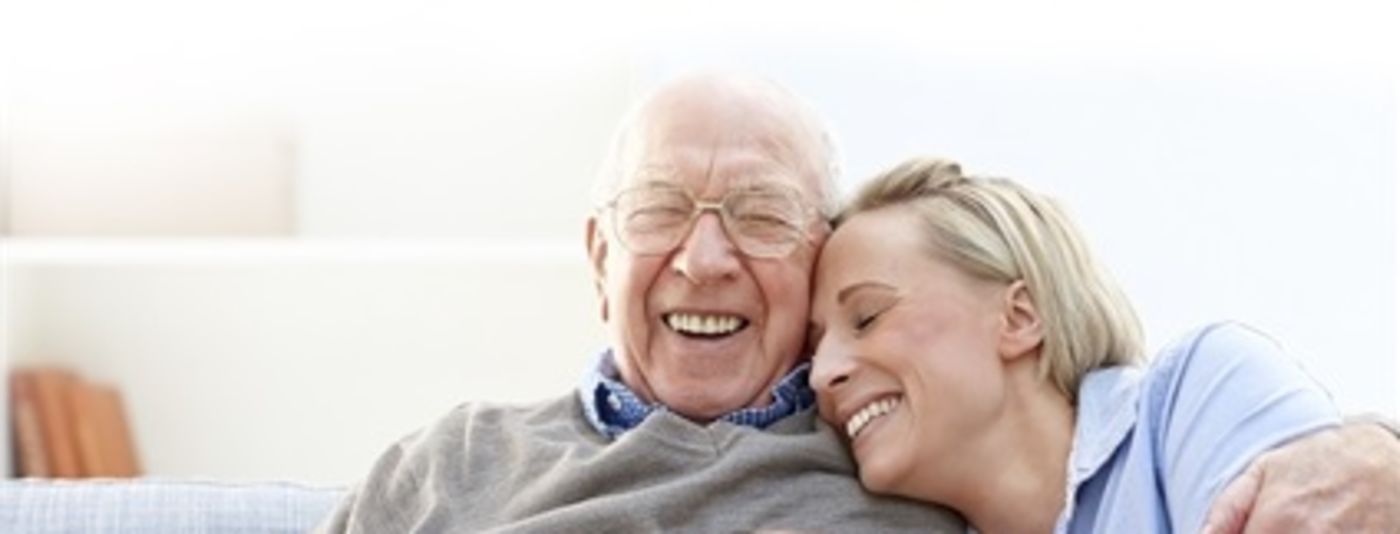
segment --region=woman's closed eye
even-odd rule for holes
[[[838,304],[845,314],[852,332],[858,336],[874,325],[883,314],[899,303],[900,299],[898,293],[889,285],[877,282],[864,282],[844,288],[837,296]]]
[[[873,322],[877,315],[878,314],[871,314],[867,315],[857,315],[854,321],[854,329],[857,331],[863,331],[867,326]]]
[[[853,320],[853,328],[858,333],[864,332],[869,327],[880,317],[884,310],[875,310],[877,311],[859,313],[855,314]]]

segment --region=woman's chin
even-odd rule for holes
[[[908,475],[908,470],[893,464],[890,458],[858,458],[859,478],[863,487],[869,491],[881,494],[899,494],[898,489],[903,478]]]

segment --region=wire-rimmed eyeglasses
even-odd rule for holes
[[[810,229],[813,222],[820,219],[818,211],[803,201],[797,192],[769,186],[758,186],[734,189],[718,201],[699,201],[684,188],[671,185],[646,184],[621,191],[600,209],[610,212],[612,226],[616,236],[626,249],[637,255],[659,255],[673,250],[688,234],[694,222],[706,211],[713,211],[719,216],[730,239],[747,256],[761,258],[774,258],[788,256],[800,242],[812,240]]]

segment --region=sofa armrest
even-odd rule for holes
[[[344,489],[313,487],[291,483],[234,483],[155,479],[46,480],[26,479],[0,482],[0,532],[17,533],[115,532],[178,533],[308,532],[329,513],[344,494]]]

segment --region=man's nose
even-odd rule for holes
[[[673,268],[697,285],[701,285],[734,277],[741,268],[738,249],[726,233],[719,214],[711,212],[704,212],[698,217],[689,233],[682,242],[672,261]]]

